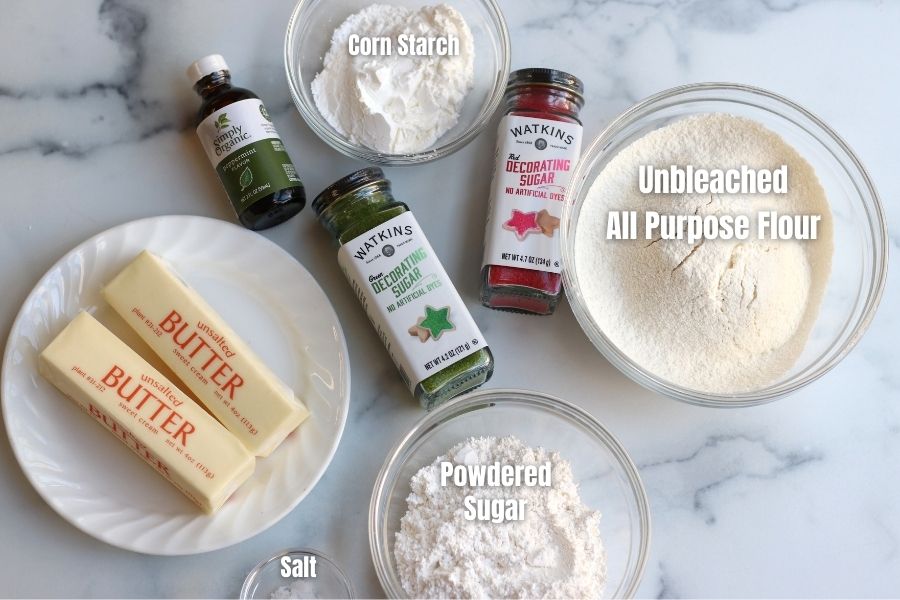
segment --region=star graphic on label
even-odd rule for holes
[[[455,329],[455,325],[448,319],[450,308],[449,306],[438,309],[426,305],[425,310],[426,314],[424,319],[418,324],[418,327],[428,331],[434,340],[439,340],[444,331],[451,331]]]
[[[537,212],[523,212],[516,209],[513,209],[511,218],[502,225],[504,229],[515,232],[516,236],[519,241],[523,241],[530,233],[539,233],[543,232],[542,228],[537,222]]]

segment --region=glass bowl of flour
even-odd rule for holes
[[[343,154],[367,162],[390,166],[414,165],[442,158],[464,147],[484,129],[501,102],[510,68],[510,39],[504,17],[495,0],[461,0],[448,3],[406,0],[386,0],[375,3],[361,0],[300,0],[292,13],[285,38],[284,59],[292,98],[303,119],[322,140]]]
[[[376,573],[388,597],[587,597],[586,589],[601,598],[634,597],[643,573],[650,544],[650,515],[646,494],[635,466],[619,442],[587,412],[562,400],[539,393],[515,390],[481,390],[452,401],[423,417],[389,454],[374,487],[369,514],[369,541]],[[421,478],[444,458],[464,467],[499,462],[505,465],[540,464],[552,458],[551,491],[541,496],[542,487],[484,488],[461,488],[448,481],[446,487]],[[516,515],[505,514],[506,522],[496,523],[478,519],[467,521],[460,516],[466,505],[464,495],[513,495],[527,499],[520,520],[514,522]],[[409,591],[412,578],[418,587]],[[483,453],[494,452],[487,460]]]
[[[585,154],[576,171],[562,222],[564,282],[574,314],[591,341],[609,361],[637,383],[669,397],[701,406],[734,407],[757,405],[783,397],[821,377],[851,351],[873,318],[884,288],[887,266],[887,231],[879,197],[865,169],[846,143],[821,120],[790,101],[771,92],[741,85],[713,83],[683,86],[657,94],[624,113],[604,130]],[[752,188],[763,179],[743,179],[740,187],[718,189],[667,187],[664,179],[641,178],[642,169],[671,170],[671,165],[707,170],[783,171],[787,175],[780,191]],[[698,223],[707,218],[714,226],[698,238],[689,236],[687,220],[663,231],[658,215],[693,215]],[[726,236],[720,224],[740,214],[750,218],[749,237]],[[795,225],[797,216],[821,217],[815,231]],[[759,228],[764,217],[770,225],[786,218],[796,226]]]

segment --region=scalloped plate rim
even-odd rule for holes
[[[342,407],[334,441],[317,473],[303,490],[279,512],[264,523],[226,541],[192,549],[165,548],[154,551],[135,547],[97,531],[66,512],[56,501],[55,497],[47,494],[45,488],[36,482],[11,432],[8,411],[10,370],[12,366],[13,341],[19,335],[22,324],[29,312],[27,308],[41,294],[41,289],[55,272],[63,266],[70,257],[82,250],[96,244],[99,239],[124,229],[137,226],[152,226],[165,220],[182,220],[208,223],[245,233],[254,233],[233,223],[210,217],[195,215],[162,215],[131,220],[101,231],[76,245],[56,261],[42,274],[24,300],[11,326],[0,365],[0,411],[11,449],[20,469],[32,487],[53,511],[75,528],[93,538],[114,547],[140,554],[160,556],[187,556],[212,552],[236,545],[264,532],[279,522],[299,505],[318,483],[333,460],[343,435],[349,411],[351,388],[349,353],[345,336],[337,314],[324,291],[312,275],[293,255],[273,241],[260,235],[260,240],[269,245],[273,251],[284,255],[297,265],[309,278],[325,301],[325,305],[334,324],[340,351],[339,362],[342,368],[338,378],[344,392],[341,398]]]

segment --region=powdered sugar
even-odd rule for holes
[[[311,88],[316,105],[326,121],[352,142],[383,152],[396,153],[414,153],[426,150],[457,123],[464,99],[474,84],[474,41],[471,31],[459,11],[444,4],[413,10],[401,6],[373,4],[347,18],[334,32],[330,49],[325,56],[323,69],[312,82]],[[459,54],[455,56],[402,56],[396,51],[399,36],[411,34],[422,38],[455,36],[459,41]],[[350,56],[348,42],[352,34],[367,37],[390,37],[396,50],[389,56]]]
[[[411,493],[407,499],[408,509],[396,538],[394,550],[401,583],[411,597],[444,598],[600,598],[606,578],[606,555],[599,533],[600,514],[583,505],[570,464],[554,452],[529,447],[515,437],[483,437],[469,439],[457,445],[418,472],[411,480]],[[551,462],[551,486],[492,487],[441,486],[440,464],[446,461],[461,464],[541,465]],[[468,495],[478,499],[497,498],[526,500],[524,520],[499,523],[465,520],[464,501]]]
[[[825,193],[811,165],[781,137],[754,121],[725,114],[705,114],[689,117],[649,133],[618,153],[601,172],[587,195],[576,232],[575,259],[584,298],[594,319],[609,339],[628,356],[649,371],[668,380],[693,389],[723,393],[757,389],[790,370],[800,354],[813,326],[830,271],[833,249],[831,216]],[[606,240],[607,215],[610,210],[656,211],[661,213],[756,215],[761,210],[775,210],[787,214],[822,214],[818,241],[716,240],[691,244],[682,240]],[[788,165],[788,193],[783,195],[751,195],[641,194],[638,188],[639,165],[667,168],[672,165],[727,169],[744,165],[756,169],[772,169]]]

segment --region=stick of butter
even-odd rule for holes
[[[206,512],[215,512],[254,471],[255,459],[231,433],[89,314],[81,312],[39,356],[39,371],[43,376]]]
[[[102,292],[106,300],[167,364],[204,405],[256,456],[266,457],[308,417],[308,410],[288,386],[277,378],[199,294],[177,277],[159,257],[144,250]]]

